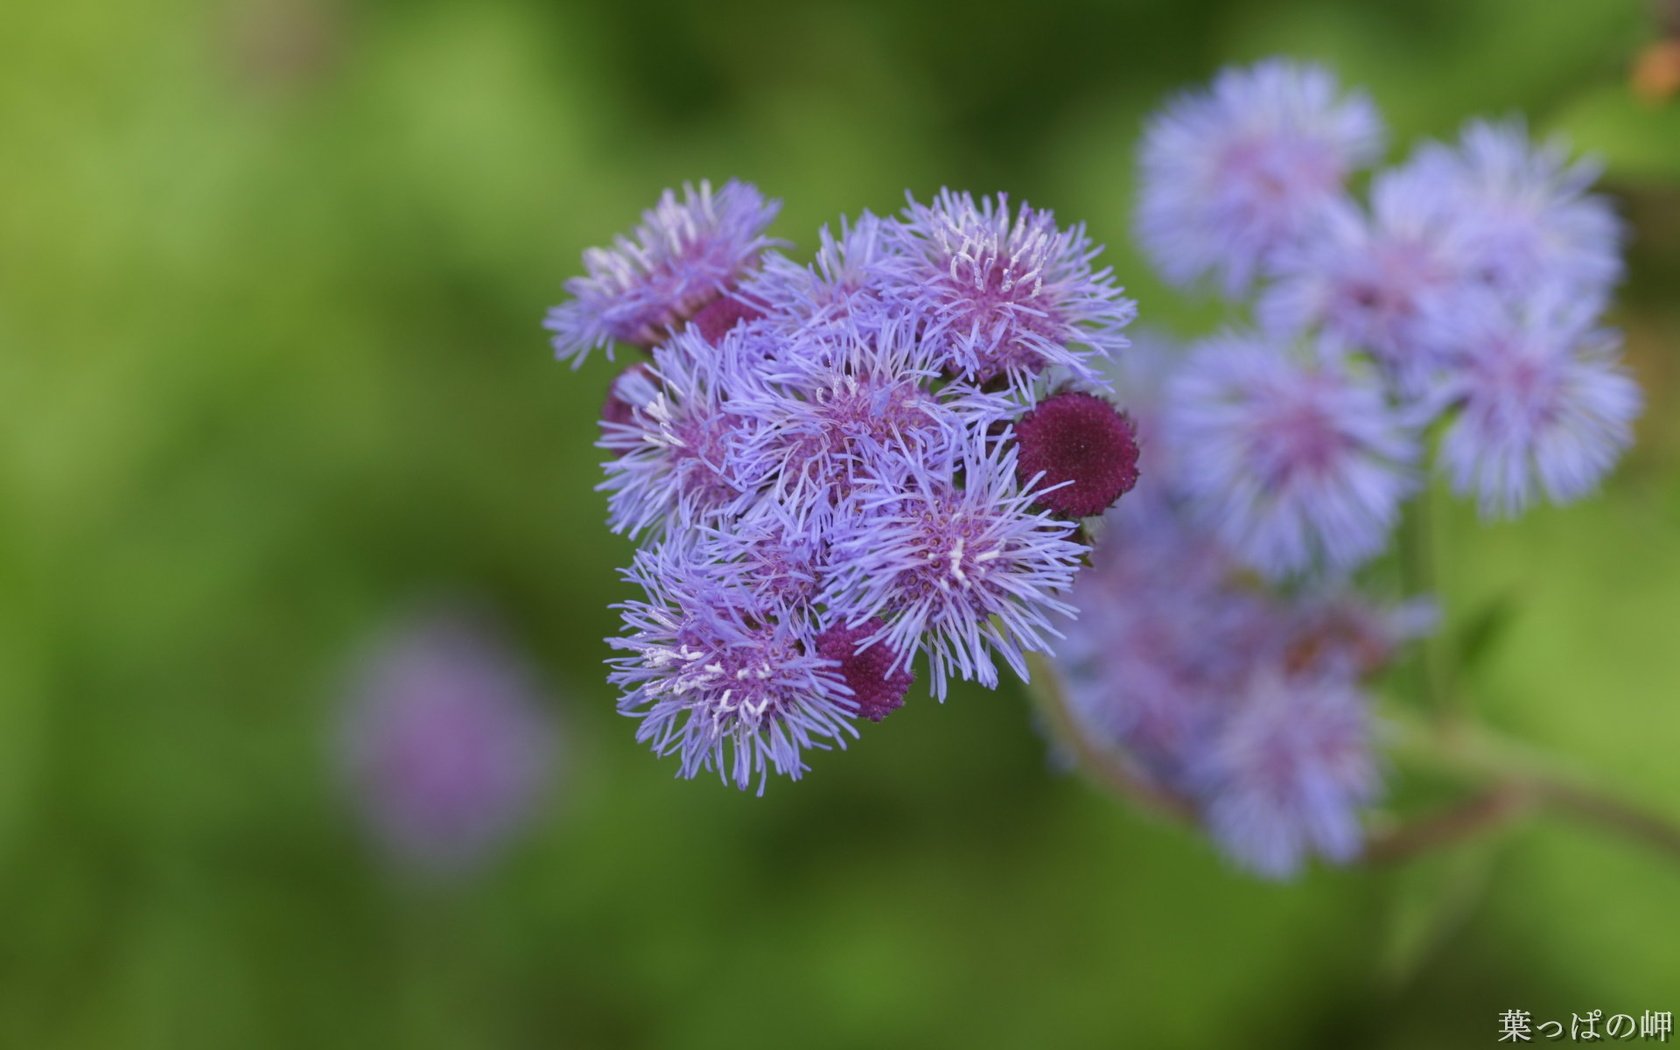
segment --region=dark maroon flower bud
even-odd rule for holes
[[[913,673],[907,665],[891,671],[896,655],[885,643],[876,643],[860,650],[859,645],[886,626],[884,620],[873,619],[855,628],[836,623],[817,637],[816,644],[818,655],[839,662],[841,675],[852,692],[858,715],[877,723],[901,706],[913,680]]]
[[[1061,487],[1039,492],[1037,502],[1054,512],[1073,519],[1099,515],[1135,485],[1139,477],[1137,431],[1131,420],[1107,401],[1085,392],[1064,392],[1045,399],[1016,423],[1015,433],[1019,447],[1017,473],[1024,485],[1042,472],[1037,488]]]
[[[716,345],[726,333],[738,324],[764,317],[763,311],[728,294],[714,299],[695,314],[691,321],[708,344]]]

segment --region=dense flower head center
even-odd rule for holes
[[[847,375],[832,388],[816,392],[814,399],[820,407],[825,429],[845,443],[866,436],[884,444],[898,439],[901,435],[920,429],[934,429],[937,425],[933,415],[934,397],[912,380],[887,374]]]
[[[1562,376],[1560,368],[1541,354],[1523,352],[1517,347],[1498,347],[1482,355],[1469,366],[1470,373],[1487,389],[1502,392],[1503,396],[1491,402],[1493,408],[1521,417],[1520,422],[1539,427],[1553,422],[1561,413]]]
[[[995,229],[964,229],[952,220],[941,232],[940,242],[949,259],[945,281],[954,297],[961,297],[962,310],[952,312],[947,319],[951,326],[985,335],[1006,333],[1012,327],[1054,342],[1064,323],[1054,297],[1045,294],[1045,269],[1059,248],[1056,230],[1028,208],[1022,206],[1007,234],[1000,237]],[[1014,367],[1036,372],[1046,365],[1043,356],[1021,342],[1019,331],[995,347],[976,375],[981,380],[991,379]]]
[[[964,593],[976,609],[984,608],[990,596],[992,574],[1007,566],[1006,549],[992,529],[988,517],[976,514],[956,496],[940,496],[911,511],[913,564],[901,572],[899,584],[905,597],[917,599],[936,593],[946,597]]]
[[[684,496],[690,497],[702,508],[722,507],[740,493],[728,476],[730,442],[736,423],[732,417],[719,413],[671,420],[669,426],[662,428],[662,433],[669,445],[678,488]]]
[[[751,727],[780,716],[787,694],[777,669],[802,654],[792,636],[764,630],[744,643],[720,644],[703,631],[694,631],[672,648],[647,654],[650,666],[672,668],[675,672],[666,680],[649,686],[650,695],[665,690],[676,696],[693,696],[709,717],[720,725],[730,719]]]
[[[1346,165],[1332,146],[1309,136],[1274,133],[1258,133],[1234,139],[1222,150],[1213,168],[1217,175],[1211,188],[1217,194],[1230,187],[1231,196],[1241,196],[1246,207],[1289,205],[1304,197],[1321,194],[1338,189],[1346,175]]]
[[[1334,469],[1352,444],[1329,411],[1312,396],[1304,396],[1275,404],[1267,414],[1257,417],[1252,435],[1255,465],[1269,484],[1284,484],[1293,476],[1321,477]]]

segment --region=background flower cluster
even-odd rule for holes
[[[1222,72],[1208,88],[1180,96],[1150,122],[1141,148],[1136,233],[1160,272],[1173,282],[1213,289],[1229,308],[1229,327],[1186,348],[1134,347],[1117,380],[1122,396],[1144,424],[1144,481],[1138,493],[1109,514],[1093,573],[1079,582],[1072,600],[1083,616],[1057,654],[1082,728],[1162,788],[1191,800],[1217,841],[1250,869],[1287,876],[1312,853],[1347,861],[1362,848],[1357,812],[1381,791],[1366,680],[1432,618],[1420,600],[1381,603],[1363,593],[1356,571],[1393,547],[1404,505],[1426,487],[1431,468],[1489,517],[1515,515],[1542,499],[1562,503],[1590,493],[1628,445],[1641,394],[1619,363],[1620,340],[1599,322],[1621,270],[1621,226],[1607,202],[1589,191],[1597,170],[1555,142],[1534,143],[1520,122],[1471,121],[1454,144],[1424,142],[1399,164],[1354,181],[1383,154],[1384,130],[1372,102],[1315,66],[1272,60]]]

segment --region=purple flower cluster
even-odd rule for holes
[[[1092,563],[1067,600],[1081,612],[1053,653],[1078,730],[1153,787],[1186,802],[1218,844],[1244,867],[1275,878],[1293,874],[1312,856],[1345,862],[1362,852],[1359,812],[1382,793],[1369,682],[1407,640],[1432,629],[1433,610],[1418,602],[1386,605],[1363,594],[1355,571],[1389,549],[1405,503],[1420,489],[1431,464],[1488,516],[1519,514],[1541,496],[1561,503],[1591,492],[1629,444],[1640,392],[1618,363],[1619,341],[1598,322],[1621,271],[1619,224],[1605,201],[1589,192],[1596,170],[1554,143],[1534,144],[1521,124],[1472,122],[1455,144],[1425,144],[1400,166],[1374,173],[1363,197],[1349,190],[1348,176],[1378,159],[1382,131],[1372,106],[1319,69],[1275,60],[1222,74],[1208,90],[1178,99],[1150,126],[1141,155],[1140,239],[1166,278],[1182,284],[1212,276],[1224,297],[1252,307],[1253,322],[1191,345],[1186,353],[1147,343],[1118,363],[1114,384],[1141,428],[1143,483],[1096,528]]]
[[[1381,792],[1365,679],[1391,660],[1402,642],[1429,627],[1430,609],[1416,604],[1385,608],[1362,597],[1346,579],[1329,576],[1295,588],[1268,587],[1243,568],[1256,543],[1295,545],[1304,531],[1293,503],[1314,497],[1289,491],[1297,482],[1271,474],[1274,441],[1321,440],[1320,426],[1377,456],[1386,439],[1347,405],[1358,400],[1341,377],[1302,368],[1245,344],[1218,345],[1222,369],[1148,341],[1130,352],[1116,384],[1139,420],[1143,439],[1142,481],[1132,495],[1104,515],[1088,571],[1078,578],[1069,600],[1081,613],[1054,648],[1054,660],[1078,731],[1150,784],[1193,805],[1212,837],[1238,862],[1259,874],[1285,878],[1313,855],[1346,862],[1361,850],[1358,811]],[[1260,382],[1283,419],[1281,433],[1254,443],[1250,496],[1283,506],[1229,507],[1228,516],[1211,522],[1198,513],[1199,500],[1210,483],[1203,451],[1194,432],[1171,440],[1175,404],[1222,372],[1234,386]],[[1357,512],[1341,523],[1349,536],[1361,537],[1370,525]]]
[[[1471,121],[1455,144],[1424,143],[1401,165],[1374,173],[1364,200],[1348,190],[1347,175],[1377,159],[1381,136],[1377,116],[1363,95],[1341,93],[1330,75],[1317,67],[1274,60],[1221,74],[1210,89],[1179,99],[1151,124],[1141,155],[1140,238],[1164,276],[1183,283],[1213,272],[1231,300],[1252,293],[1259,331],[1223,341],[1251,346],[1245,355],[1228,347],[1203,354],[1204,382],[1187,377],[1184,442],[1201,445],[1203,514],[1249,534],[1236,547],[1250,565],[1270,575],[1293,573],[1321,560],[1344,569],[1379,551],[1408,483],[1404,467],[1424,461],[1421,433],[1438,423],[1449,431],[1436,462],[1458,493],[1475,496],[1487,515],[1518,514],[1541,496],[1558,503],[1589,493],[1629,444],[1641,398],[1619,363],[1617,338],[1597,323],[1621,271],[1621,226],[1607,202],[1589,191],[1598,170],[1554,142],[1535,143],[1520,122]],[[1324,422],[1364,420],[1333,455],[1325,441],[1284,438],[1278,384],[1290,384],[1297,404],[1313,401]],[[1297,481],[1275,488],[1250,473],[1270,456]],[[1257,364],[1264,346],[1279,360],[1272,368]]]
[[[574,298],[549,314],[558,356],[578,361],[593,347],[626,342],[649,352],[615,379],[601,420],[610,526],[642,544],[626,577],[643,593],[625,603],[610,680],[623,690],[619,710],[640,720],[639,739],[677,758],[682,777],[710,770],[742,789],[773,774],[800,777],[808,750],[845,746],[859,718],[878,722],[903,702],[918,656],[941,700],[952,677],[996,686],[998,659],[1024,678],[1026,652],[1048,650],[1085,554],[1078,519],[1101,513],[1136,481],[1136,444],[1130,421],[1103,398],[1105,365],[1135,312],[1081,227],[1061,228],[1048,211],[946,191],[889,219],[867,213],[821,235],[815,261],[801,266],[764,239],[774,207],[748,185],[664,198],[634,237],[584,256],[589,275],[567,285]]]

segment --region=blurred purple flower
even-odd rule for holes
[[[552,762],[552,727],[528,671],[494,634],[459,614],[445,612],[402,625],[366,661],[346,713],[342,752],[347,780],[369,832],[394,859],[434,873],[457,872],[483,863],[521,832],[535,814]]]
[[[1417,438],[1387,401],[1375,378],[1333,363],[1312,363],[1295,359],[1287,348],[1255,336],[1231,335],[1203,342],[1169,386],[1165,427],[1179,464],[1179,481],[1204,517],[1239,558],[1268,577],[1277,578],[1322,564],[1337,571],[1351,568],[1383,550],[1397,521],[1400,504],[1416,485],[1411,468],[1420,453]]]
[[[1619,364],[1619,337],[1595,326],[1594,304],[1558,292],[1515,309],[1484,301],[1446,320],[1451,334],[1442,338],[1458,348],[1453,372],[1437,396],[1455,412],[1441,440],[1440,462],[1459,494],[1476,493],[1483,516],[1512,516],[1522,511],[1542,493],[1554,503],[1568,502],[1591,492],[1632,441],[1631,423],[1641,410],[1640,388]]]
[[[1136,225],[1138,237],[1160,271],[1173,283],[1186,284],[1212,273],[1228,297],[1242,293],[1279,249],[1291,244],[1314,227],[1327,205],[1341,197],[1347,175],[1373,161],[1382,150],[1383,127],[1374,107],[1363,93],[1342,93],[1331,73],[1317,66],[1272,59],[1248,67],[1223,70],[1208,90],[1182,95],[1149,123],[1141,153],[1141,192]]]
[[[1448,190],[1430,170],[1414,165],[1380,173],[1372,182],[1370,214],[1348,201],[1330,207],[1317,234],[1280,251],[1274,260],[1275,282],[1262,293],[1256,310],[1264,328],[1281,337],[1295,337],[1317,328],[1323,345],[1334,354],[1370,352],[1402,395],[1417,397],[1437,375],[1442,363],[1436,345],[1423,336],[1430,314],[1450,312],[1458,299],[1477,288],[1469,236]]]
[[[1510,299],[1522,300],[1538,288],[1556,284],[1592,300],[1602,299],[1621,274],[1621,226],[1607,200],[1587,192],[1601,170],[1592,160],[1570,160],[1566,145],[1557,140],[1535,145],[1520,120],[1497,123],[1478,120],[1468,123],[1455,146],[1425,145],[1411,162],[1450,197],[1462,228],[1471,271]]]
[[[1375,795],[1377,780],[1363,678],[1390,663],[1401,644],[1433,627],[1430,609],[1415,603],[1384,610],[1346,589],[1290,594],[1256,585],[1213,533],[1199,526],[1162,490],[1168,480],[1148,458],[1138,491],[1106,515],[1088,570],[1080,574],[1069,599],[1081,612],[1054,647],[1053,658],[1077,732],[1147,782],[1192,804],[1221,848],[1246,867],[1274,878],[1291,875],[1310,852],[1346,860],[1361,842],[1356,810]]]
[[[1068,600],[1080,612],[1052,653],[1078,729],[1095,745],[1137,766],[1148,779],[1167,790],[1185,793],[1191,789],[1186,770],[1253,662],[1273,647],[1278,621],[1274,607],[1259,591],[1234,585],[1239,566],[1216,538],[1179,514],[1158,492],[1164,481],[1147,464],[1137,492],[1107,514],[1091,556],[1092,566],[1079,574]]]
[[[587,276],[572,278],[565,285],[571,299],[550,311],[545,322],[558,357],[579,366],[590,350],[604,346],[610,359],[614,341],[650,347],[663,341],[671,331],[740,282],[774,241],[763,235],[781,205],[764,199],[755,187],[731,180],[714,195],[708,182],[683,187],[682,199],[668,189],[656,207],[646,212],[632,238],[618,237],[611,249],[593,248],[583,253]]]
[[[1358,856],[1364,842],[1357,811],[1377,798],[1381,775],[1372,752],[1369,701],[1349,674],[1330,671],[1286,676],[1274,668],[1262,668],[1251,676],[1198,760],[1196,771],[1209,832],[1235,860],[1259,874],[1280,879],[1294,874],[1310,853],[1340,863]]]

